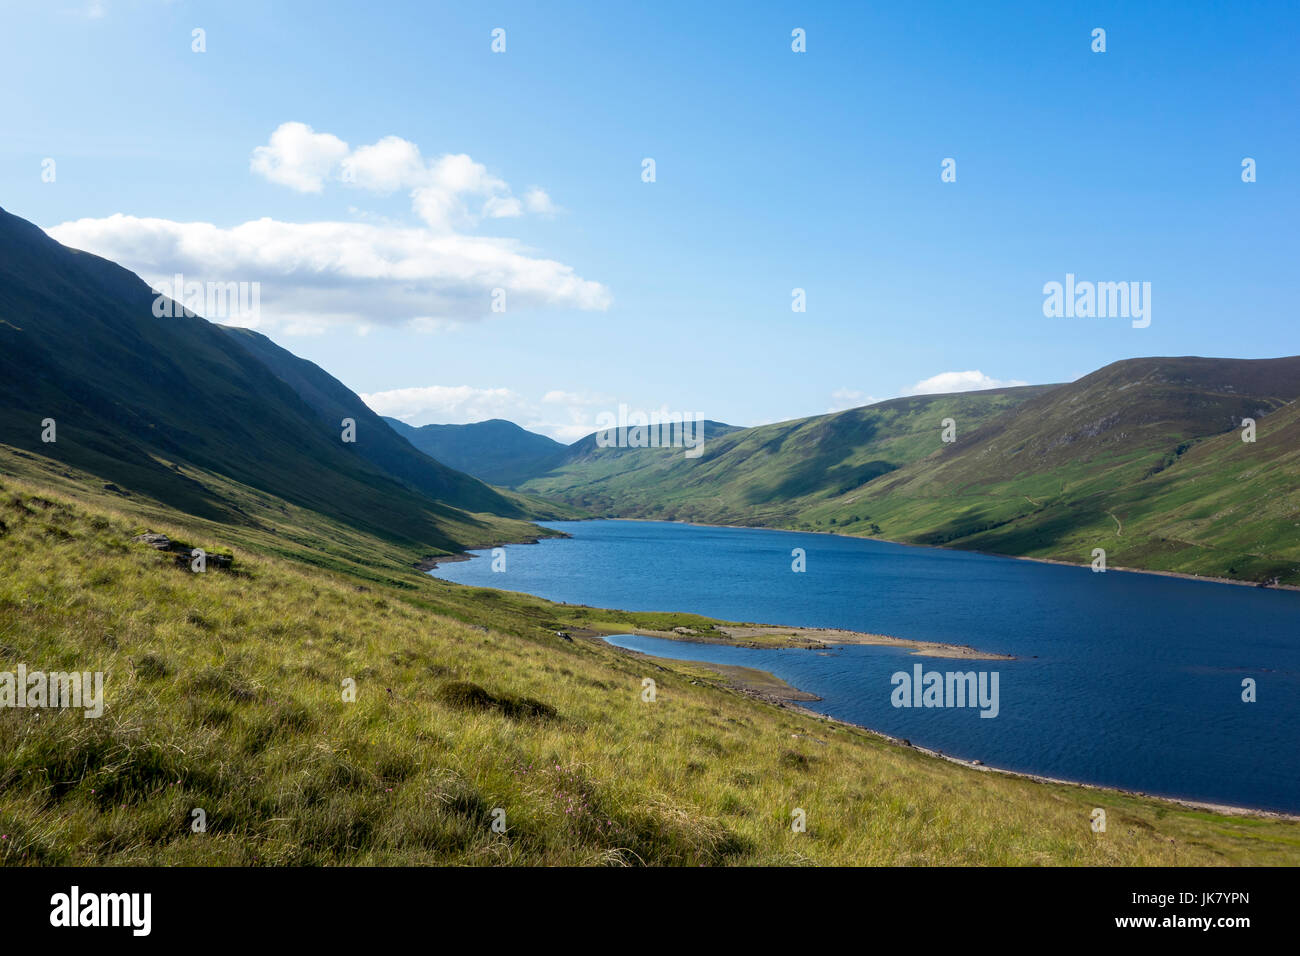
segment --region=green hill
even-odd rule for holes
[[[1115,791],[1047,783],[947,761],[870,732],[752,697],[710,666],[632,656],[594,638],[596,631],[717,627],[696,615],[608,611],[439,581],[412,568],[418,556],[535,532],[529,524],[433,500],[434,491],[468,507],[530,507],[383,437],[382,424],[357,411],[358,443],[343,445],[333,423],[357,398],[330,377],[256,336],[221,329],[197,318],[154,320],[142,282],[108,262],[54,245],[33,226],[0,214],[0,663],[93,670],[104,674],[103,720],[65,709],[0,709],[0,865],[736,864],[1035,865],[1295,864],[1300,854],[1295,821],[1220,813]],[[1050,389],[911,399],[763,429],[706,428],[706,454],[687,464],[714,474],[673,507],[707,507],[713,485],[738,512],[759,503],[778,521],[791,499],[823,507],[916,467],[935,451],[936,415],[987,424]],[[1149,477],[1189,524],[1271,527],[1286,504],[1240,512],[1234,481],[1284,493],[1294,469],[1298,419],[1292,404],[1262,420],[1258,445],[1237,448],[1230,433],[1204,440]],[[681,450],[600,449],[585,440],[565,452],[571,476],[601,468],[652,507],[658,480],[684,467]],[[138,538],[146,530],[167,535],[182,556],[193,546],[229,557],[201,574]],[[1176,499],[1175,470],[1217,488],[1225,501]],[[1088,828],[1096,806],[1112,821],[1105,835]],[[42,418],[56,418],[58,441],[40,442]],[[659,688],[653,705],[640,696],[647,674]],[[806,812],[807,832],[791,831],[794,807]],[[191,829],[194,808],[205,810],[206,833]]]
[[[525,482],[523,489],[604,515],[784,527],[798,525],[803,512],[849,493],[940,447],[940,422],[948,416],[976,426],[1051,388],[1044,386],[901,399],[827,415],[745,429],[706,422],[703,451],[699,458],[686,458],[682,449],[598,448],[593,435],[574,445],[567,459],[549,473]]]
[[[324,430],[336,432],[343,418],[352,418],[357,424],[355,448],[364,458],[418,490],[440,501],[452,503],[463,509],[514,517],[528,517],[517,501],[508,499],[476,478],[455,469],[414,448],[390,427],[386,421],[369,409],[355,393],[317,366],[276,345],[267,337],[249,329],[220,327],[224,332],[237,340],[299,395],[316,413]]]
[[[227,331],[197,316],[154,317],[154,292],[135,275],[107,260],[61,246],[33,225],[0,210],[0,443],[59,460],[97,476],[123,494],[144,495],[189,514],[230,522],[254,522],[246,498],[213,476],[428,553],[457,551],[467,544],[538,535],[540,529],[516,519],[526,514],[521,498],[505,497],[475,479],[449,470],[406,446],[353,395],[327,375],[257,336]],[[343,411],[357,419],[357,444],[341,441]],[[43,420],[55,420],[55,442],[42,442]]]
[[[48,475],[35,484],[0,476],[0,661],[57,662],[104,673],[104,715],[89,721],[76,711],[0,710],[0,865],[762,865],[1294,865],[1300,858],[1297,822],[1256,815],[1234,816],[1110,790],[1044,783],[953,763],[847,725],[753,699],[709,666],[629,655],[578,630],[606,619],[622,629],[707,625],[696,616],[607,612],[441,582],[411,569],[403,553],[385,541],[354,536],[349,548],[368,557],[350,570],[322,569],[317,559],[285,561],[265,551],[275,540],[251,528],[194,518],[132,498],[103,503],[91,490],[70,498],[49,488],[61,465],[35,456],[24,462]],[[165,554],[133,540],[143,523],[177,541],[234,556],[233,570],[193,574]],[[1095,807],[1104,807],[1110,825],[1104,835],[1090,832]],[[795,807],[805,810],[808,831],[794,834],[789,821]],[[191,831],[193,808],[205,809],[206,833]],[[642,680],[657,682],[656,703],[642,701]],[[314,535],[329,548],[336,526],[326,523]],[[341,697],[344,678],[355,680],[355,703]],[[295,518],[308,531],[323,519],[305,512]],[[493,829],[503,810],[505,833]]]
[[[801,516],[815,525],[857,509],[870,511],[886,537],[926,544],[939,544],[1079,562],[1089,562],[1093,548],[1106,549],[1109,565],[1259,580],[1300,581],[1300,468],[1296,455],[1295,400],[1300,394],[1300,357],[1260,360],[1157,358],[1120,361],[1026,403],[1018,410],[959,437],[959,441],[866,487],[856,501],[836,500]],[[1258,420],[1257,442],[1241,441],[1243,418]]]
[[[1256,581],[1300,583],[1300,464],[1296,457],[1296,400],[1300,395],[1300,357],[1252,360],[1179,357],[1120,361],[1068,384],[906,398],[828,415],[731,432],[709,440],[699,460],[656,449],[572,457],[522,488],[606,516],[659,518],[828,531],[1085,563],[1102,547],[1111,566],[1183,572]],[[1242,443],[1239,430],[1245,417],[1258,421],[1258,441]],[[941,422],[954,420],[956,441],[941,441]]]
[[[495,485],[514,487],[533,475],[547,471],[564,458],[567,446],[548,437],[524,429],[514,423],[498,419],[463,425],[444,425],[436,424],[414,427],[393,418],[386,417],[382,420],[417,449],[447,465]]]

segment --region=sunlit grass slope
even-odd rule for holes
[[[947,395],[905,398],[830,414],[743,429],[726,426],[715,429],[705,422],[703,448],[698,458],[687,458],[682,448],[599,448],[593,438],[574,444],[563,463],[521,485],[522,489],[602,515],[786,527],[799,523],[807,511],[846,495],[910,462],[922,459],[941,448],[941,422],[951,417],[965,429],[975,429],[1052,387],[1036,386]]]
[[[1150,864],[1295,863],[1300,860],[1300,826],[1284,821],[1223,816],[1106,791],[1047,785],[956,766],[844,726],[741,696],[697,666],[635,658],[597,642],[556,637],[569,611],[532,598],[453,586],[423,576],[372,541],[380,572],[363,580],[331,557],[314,566],[245,546],[205,523],[89,504],[11,477],[0,482],[0,666],[104,671],[106,710],[99,720],[64,711],[0,710],[0,860],[7,864],[918,864]],[[196,547],[234,553],[234,571],[196,574],[132,538],[146,527]],[[1107,808],[1107,832],[1090,832],[1092,808]],[[790,829],[795,808],[806,812],[807,833]],[[657,682],[656,702],[641,700],[646,676]],[[206,833],[191,830],[196,808],[206,813]],[[645,615],[644,626],[664,627],[671,615]],[[356,681],[356,702],[342,699],[346,678]]]

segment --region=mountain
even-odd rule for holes
[[[702,449],[704,442],[743,430],[739,427],[711,420],[704,420],[698,423],[691,422],[689,435],[672,430],[677,426],[661,425],[657,439],[651,439],[649,431],[638,433],[637,426],[616,427],[591,433],[567,447],[563,463],[590,461],[611,461],[623,460],[625,464],[633,465],[647,441],[656,440],[671,449],[665,453],[667,457],[685,456],[685,447],[698,443]]]
[[[386,416],[382,420],[417,449],[447,465],[495,485],[512,487],[532,476],[549,470],[564,457],[567,446],[548,437],[526,430],[511,422],[499,419],[461,425],[432,424],[416,427]]]
[[[0,214],[0,656],[108,674],[105,721],[61,707],[0,713],[0,864],[38,866],[187,865],[698,865],[825,864],[1295,864],[1300,853],[1294,820],[1242,816],[1119,791],[1008,777],[783,704],[795,690],[757,671],[630,655],[595,636],[604,633],[726,635],[727,623],[670,611],[608,610],[440,581],[411,567],[413,551],[530,532],[531,525],[435,502],[433,493],[473,508],[501,494],[393,442],[340,383],[254,334],[225,330],[197,318],[154,319],[151,293],[126,270],[51,242],[34,226]],[[910,399],[752,430],[707,423],[701,457],[686,460],[681,449],[601,448],[592,437],[567,448],[554,476],[615,508],[643,507],[687,484],[674,508],[764,511],[774,523],[811,520],[785,507],[845,509],[880,482],[904,481],[888,501],[930,500],[924,479],[940,464],[955,491],[968,470],[995,484],[1074,466],[1085,453],[1140,477],[1114,490],[1128,532],[1149,507],[1187,536],[1210,534],[1239,555],[1267,540],[1295,542],[1300,405],[1288,399],[1286,364],[1258,369],[1133,369],[1109,383]],[[165,535],[182,556],[191,545],[231,558],[200,575],[139,537],[144,527]],[[804,802],[816,793],[814,828],[795,840],[774,816]],[[178,839],[192,806],[216,808],[211,837]],[[1104,390],[1166,404],[1110,419]],[[663,696],[650,726],[637,697],[649,667]],[[1081,822],[1104,805],[1119,842],[1098,841]],[[1244,445],[1229,418],[1258,407],[1258,442]],[[957,445],[936,444],[937,415],[959,421]],[[1219,433],[1165,450],[1169,435],[1194,426]],[[1016,417],[1029,408],[1061,419],[1041,433]],[[356,418],[358,442],[339,442],[339,417]],[[511,833],[492,830],[500,806],[510,807]],[[57,420],[57,442],[41,442],[42,419]],[[996,442],[1010,465],[976,453]],[[1160,455],[1130,454],[1130,435]],[[785,647],[787,628],[770,628],[768,640]],[[358,691],[354,705],[339,701],[346,685]],[[1064,451],[1043,443],[1068,434]],[[1064,392],[1072,401],[1035,405]]]
[[[521,504],[408,448],[353,394],[316,367],[288,354],[260,336],[227,330],[192,314],[158,319],[152,310],[156,295],[140,278],[110,261],[60,245],[35,226],[0,209],[0,443],[89,471],[125,494],[141,494],[198,517],[236,523],[254,522],[247,505],[258,496],[231,492],[229,482],[414,548],[455,551],[466,543],[500,538],[504,525],[483,515],[522,517]],[[343,442],[340,419],[355,417],[357,443]],[[539,532],[534,526],[515,521],[509,532],[526,538]],[[55,420],[55,442],[42,441],[43,420]]]
[[[800,526],[799,515],[929,454],[939,445],[941,420],[950,416],[970,425],[987,421],[1052,386],[992,390],[954,395],[910,397],[826,415],[749,428],[705,422],[703,452],[696,458],[687,458],[682,449],[597,448],[593,435],[572,447],[565,461],[548,473],[525,482],[522,489],[606,515],[781,527]]]
[[[278,346],[264,335],[248,329],[219,327],[225,333],[236,340],[286,384],[315,412],[324,430],[337,432],[344,417],[356,421],[355,450],[367,460],[416,489],[440,501],[452,502],[467,510],[516,517],[525,516],[521,506],[475,478],[420,451],[391,428],[386,420],[371,411],[355,393],[317,366]]]
[[[1273,359],[1148,358],[1120,361],[1043,395],[863,490],[859,500],[830,502],[824,512],[804,515],[814,522],[850,510],[869,511],[887,538],[1087,562],[1094,547],[1106,549],[1110,564],[1262,580],[1300,580],[1300,469],[1294,440],[1300,384],[1300,356]],[[1256,442],[1242,442],[1241,423],[1246,417],[1258,421]]]
[[[898,399],[850,411],[732,432],[706,441],[705,452],[695,461],[664,450],[644,449],[620,456],[570,457],[550,472],[529,480],[521,489],[608,516],[659,518],[827,531],[1086,563],[1096,547],[1106,550],[1109,565],[1266,581],[1300,582],[1300,410],[1300,356],[1257,360],[1173,357],[1118,361],[1069,384]],[[1242,420],[1258,421],[1256,442],[1241,441]],[[941,421],[953,418],[956,441],[941,441]]]

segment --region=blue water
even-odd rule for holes
[[[812,709],[991,766],[1187,798],[1300,813],[1300,594],[1116,571],[1109,572],[826,535],[627,520],[550,523],[573,537],[506,547],[506,571],[492,572],[490,555],[437,568],[433,575],[460,583],[525,592],[556,601],[630,610],[686,611],[734,621],[841,628],[959,644],[1017,656],[1015,661],[956,661],[917,657],[893,648],[840,646],[828,652],[750,649],[621,636],[612,642],[653,655],[761,668],[823,698]],[[926,670],[999,672],[999,715],[982,719],[977,708],[895,708],[890,676],[919,662]],[[793,548],[806,549],[806,573],[791,571]],[[1257,703],[1242,702],[1242,679],[1257,682]]]

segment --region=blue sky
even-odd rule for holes
[[[418,423],[505,417],[571,441],[604,409],[670,409],[741,424],[783,420],[909,392],[975,382],[1063,382],[1123,357],[1170,354],[1263,357],[1296,353],[1298,75],[1290,49],[1300,23],[1297,4],[723,4],[191,2],[184,0],[9,0],[0,41],[0,204],[71,244],[109,255],[155,282],[164,276],[261,283],[257,328],[365,395],[378,410]],[[1151,326],[1137,330],[1124,318],[1045,318],[1042,287],[1070,273],[1087,280],[1151,282]],[[791,289],[806,289],[807,312],[791,312]],[[957,182],[940,182],[941,161],[956,159]],[[1242,158],[1257,161],[1257,182],[1241,182]],[[793,28],[806,30],[807,53],[791,52]],[[506,312],[491,312],[492,289],[506,289]],[[643,158],[656,160],[656,182],[642,182]],[[506,29],[505,53],[490,50],[496,27]],[[1106,29],[1106,52],[1090,49],[1096,27]],[[193,52],[193,29],[203,28],[207,52]],[[54,182],[42,181],[43,160],[55,160]]]

